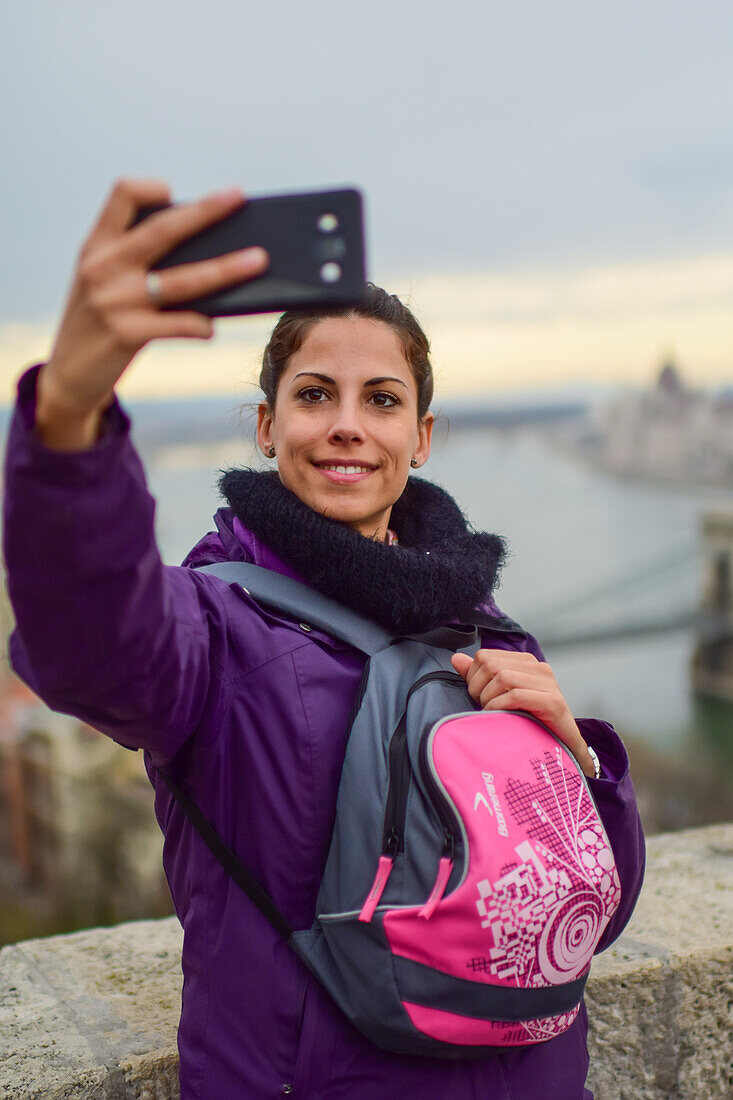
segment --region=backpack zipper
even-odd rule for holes
[[[404,827],[411,769],[406,746],[406,713],[403,714],[389,743],[388,758],[389,782],[383,823],[382,854],[394,857],[404,848]]]
[[[395,856],[404,848],[404,832],[407,802],[409,791],[411,767],[406,745],[406,718],[409,701],[413,694],[430,681],[439,681],[457,684],[465,684],[463,678],[457,673],[446,671],[439,671],[426,674],[416,681],[408,691],[402,716],[391,739],[388,754],[390,777],[385,809],[383,832],[382,854]],[[438,810],[445,832],[450,831],[451,821]]]
[[[388,753],[389,782],[383,822],[382,849],[375,878],[359,915],[359,920],[369,922],[372,918],[393,868],[395,858],[404,847],[404,833],[407,803],[412,771],[406,745],[406,718],[409,701],[413,694],[430,681],[436,681],[462,685],[466,683],[458,673],[444,670],[426,674],[416,681],[408,691],[402,716],[390,741]],[[421,913],[425,920],[429,918],[445,890],[455,856],[455,841],[458,830],[430,773],[423,737],[420,747],[420,759],[423,776],[432,796],[431,800],[443,826],[444,840],[436,885]]]
[[[388,751],[388,763],[389,781],[383,823],[382,850],[378,863],[376,875],[359,915],[359,921],[370,922],[393,868],[395,858],[403,846],[404,825],[410,781],[410,766],[406,746],[406,713],[403,714],[391,738]]]
[[[455,851],[455,839],[460,832],[460,828],[445,803],[444,797],[434,778],[428,759],[428,737],[421,737],[419,749],[419,759],[423,779],[434,806],[443,826],[445,841],[443,855],[449,855],[452,859]],[[434,673],[422,678],[418,684],[428,679],[439,679],[465,685],[463,678],[457,673]]]

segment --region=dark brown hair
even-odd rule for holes
[[[380,321],[392,327],[400,338],[403,351],[416,382],[418,395],[418,418],[422,419],[428,411],[433,395],[433,374],[429,354],[429,342],[422,328],[412,313],[398,298],[372,283],[367,283],[364,301],[356,306],[337,306],[311,311],[287,311],[280,317],[272,332],[264,352],[259,382],[270,409],[274,411],[278,385],[292,355],[300,349],[308,333],[318,321],[328,318],[357,316]]]

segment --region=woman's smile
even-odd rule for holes
[[[350,484],[364,480],[373,473],[376,467],[371,465],[359,464],[353,461],[340,463],[332,461],[324,463],[312,463],[328,480],[338,483]]]

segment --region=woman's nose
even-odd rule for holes
[[[334,443],[345,442],[360,442],[366,437],[357,410],[346,405],[340,405],[328,431],[328,439]]]

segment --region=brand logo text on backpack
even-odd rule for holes
[[[509,835],[505,817],[502,811],[500,801],[496,790],[493,773],[488,772],[482,772],[482,777],[487,792],[491,801],[491,806],[482,792],[477,792],[474,801],[474,811],[477,811],[479,805],[485,806],[489,813],[496,818],[498,833],[506,838]]]

